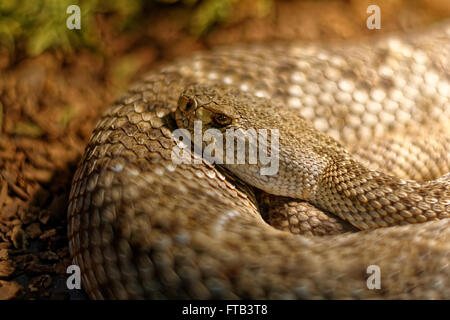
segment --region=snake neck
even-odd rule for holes
[[[404,180],[381,172],[370,170],[351,158],[333,159],[323,171],[314,194],[309,201],[321,208],[337,215],[362,230],[413,223],[420,223],[433,220],[437,220],[450,217],[450,174],[436,180],[420,183],[408,180]]]

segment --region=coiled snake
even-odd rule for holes
[[[107,111],[96,127],[73,180],[68,212],[69,248],[75,264],[81,266],[83,286],[93,299],[161,298],[264,298],[277,299],[300,298],[450,298],[450,218],[450,156],[450,137],[447,122],[450,118],[450,23],[445,23],[422,33],[384,37],[357,43],[251,45],[221,49],[178,60],[150,73]],[[178,127],[192,128],[193,119],[201,120],[207,128],[279,128],[280,135],[278,175],[263,177],[257,174],[258,165],[215,166],[191,152],[193,163],[173,163],[172,153],[178,142],[171,133]],[[368,287],[369,265],[378,267],[381,275],[379,288]]]

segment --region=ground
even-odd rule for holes
[[[69,54],[53,48],[33,58],[19,53],[11,55],[0,47],[0,299],[77,299],[86,297],[82,291],[70,291],[65,288],[66,268],[71,262],[66,234],[66,211],[72,177],[91,133],[102,111],[126,90],[127,85],[158,64],[189,54],[195,50],[207,50],[214,46],[242,42],[303,39],[301,40],[325,40],[337,38],[355,38],[398,30],[420,28],[433,22],[450,16],[449,0],[333,1],[277,1],[271,14],[262,18],[252,18],[251,0],[239,2],[237,22],[217,26],[201,37],[195,37],[188,32],[187,17],[170,6],[148,12],[148,18],[135,30],[119,33],[112,28],[114,16],[98,14],[96,18],[97,33],[101,35],[101,50],[79,49]],[[378,2],[381,8],[382,30],[367,30],[365,22],[367,5]]]

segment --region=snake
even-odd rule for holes
[[[107,109],[95,128],[73,178],[68,207],[68,230],[69,248],[74,264],[80,267],[83,287],[91,299],[450,299],[450,134],[450,22],[445,21],[426,30],[377,36],[366,39],[312,43],[304,42],[244,44],[217,48],[177,59],[152,70]],[[203,156],[207,146],[203,139],[198,146],[175,136],[176,129],[195,136],[195,120],[202,125],[201,134],[213,129],[220,139],[229,130],[267,130],[267,137],[278,137],[278,144],[266,144],[268,152],[278,160],[277,173],[264,175],[260,172],[268,163],[215,163]],[[173,154],[181,146],[186,161],[174,161]],[[216,150],[228,151],[213,139]]]

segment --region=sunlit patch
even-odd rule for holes
[[[299,98],[295,97],[291,97],[288,99],[288,103],[290,107],[298,108],[301,107],[301,102]]]
[[[291,85],[288,90],[289,94],[293,96],[300,96],[304,93],[303,92],[302,88],[298,85]]]
[[[255,96],[262,98],[268,98],[269,96],[266,91],[262,90],[259,90],[255,92]]]
[[[249,86],[248,85],[244,83],[245,84],[241,84],[240,86],[240,90],[244,92],[247,92],[249,90]]]
[[[216,80],[218,77],[217,73],[213,72],[211,72],[208,74],[208,78],[211,80]]]
[[[233,82],[233,81],[232,77],[228,76],[226,76],[223,78],[223,82],[226,84],[232,84]]]
[[[354,81],[352,81],[348,79],[343,79],[338,82],[338,87],[342,90],[346,92],[350,92],[354,90],[355,86],[353,82]]]
[[[227,222],[228,222],[235,217],[239,216],[239,212],[232,210],[233,211],[229,211],[222,215],[217,222],[214,229],[217,233],[221,234],[221,232],[224,228]]]
[[[114,165],[112,168],[113,171],[117,173],[122,171],[124,167],[123,165],[119,163],[119,164]]]
[[[291,76],[291,80],[296,83],[301,83],[299,84],[306,82],[306,77],[303,73],[297,72],[293,72]]]

